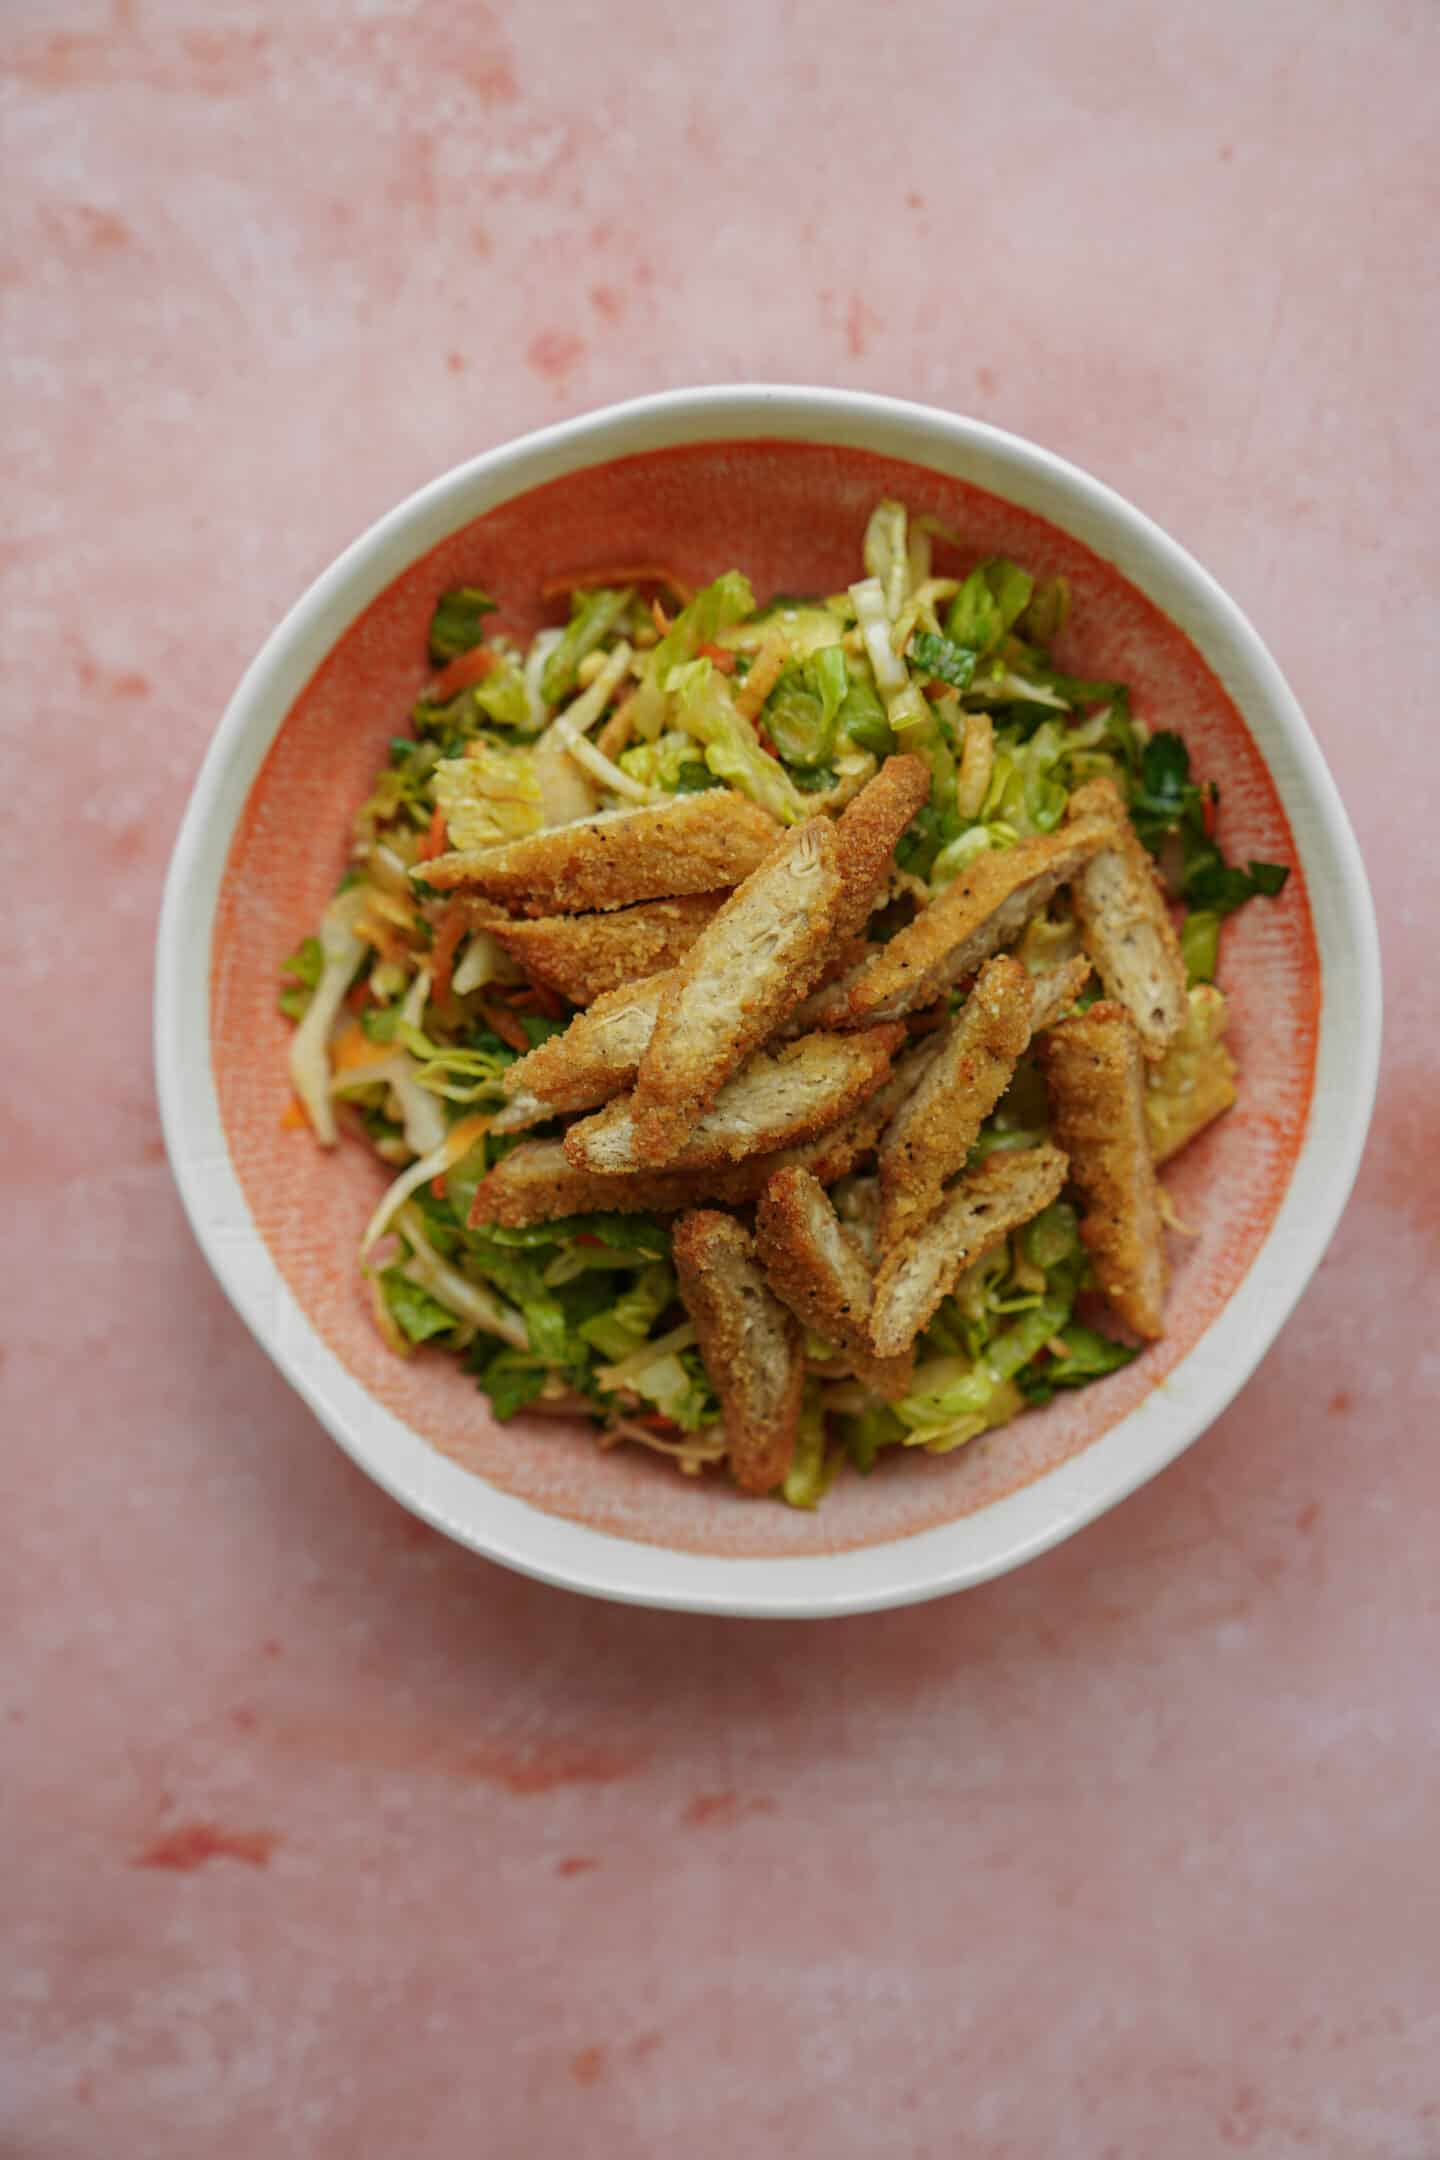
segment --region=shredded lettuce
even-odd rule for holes
[[[558,705],[574,690],[580,661],[604,641],[624,615],[633,597],[633,588],[618,589],[598,588],[574,593],[569,622],[547,657],[540,680],[543,699],[550,706]]]
[[[940,680],[960,692],[967,690],[974,675],[978,656],[975,650],[956,643],[948,637],[938,636],[926,631],[920,631],[913,636],[909,649],[909,657],[917,671]]]
[[[456,1316],[418,1284],[410,1280],[397,1265],[380,1271],[379,1281],[386,1304],[403,1334],[411,1344],[418,1345],[433,1337],[452,1332],[457,1324]]]
[[[888,1406],[876,1405],[845,1420],[845,1443],[851,1463],[862,1475],[868,1475],[873,1468],[880,1450],[903,1441],[907,1429],[903,1421]]]
[[[765,703],[762,714],[763,726],[786,765],[808,771],[827,766],[836,745],[839,715],[850,687],[844,652],[838,644],[816,652],[798,665],[785,669]]]
[[[533,733],[533,721],[522,669],[512,658],[461,695],[468,696],[479,715],[493,724],[523,734]]]
[[[282,964],[281,975],[285,984],[278,995],[278,1007],[282,1014],[296,1021],[302,1019],[323,972],[324,963],[321,942],[316,936],[307,936]]]
[[[331,1100],[328,1049],[330,1034],[351,983],[369,949],[358,928],[367,902],[368,888],[359,885],[338,893],[324,913],[319,938],[321,965],[306,1009],[290,1042],[288,1063],[291,1083],[322,1146],[335,1146],[338,1134]]]
[[[950,642],[980,655],[993,651],[1028,605],[1035,587],[1029,574],[1006,558],[996,556],[981,563],[970,573],[952,603],[946,617],[945,632]]]
[[[496,611],[497,603],[479,587],[465,587],[452,590],[441,597],[433,612],[428,638],[430,658],[435,664],[440,665],[472,649],[481,642],[484,617]]]
[[[792,1464],[783,1481],[782,1498],[792,1507],[809,1510],[817,1506],[838,1472],[842,1458],[838,1449],[833,1455],[827,1452],[826,1423],[818,1386],[810,1381],[806,1389],[796,1436]]]
[[[501,1422],[506,1422],[544,1393],[551,1376],[545,1362],[527,1351],[507,1347],[495,1350],[489,1342],[483,1340],[475,1346],[468,1364],[480,1389],[488,1397],[492,1411]]]
[[[723,784],[698,760],[696,739],[686,731],[673,729],[665,732],[654,741],[632,745],[620,754],[618,762],[621,769],[648,787],[671,793],[696,791],[696,776],[701,787]]]
[[[877,582],[883,595],[885,611],[892,621],[899,615],[909,591],[910,565],[908,538],[908,513],[905,505],[895,500],[881,500],[870,515],[863,541],[862,554],[867,576]]]
[[[781,765],[762,750],[753,731],[736,711],[721,676],[708,659],[698,659],[673,670],[666,680],[680,723],[703,746],[708,770],[750,797],[784,824],[800,823],[808,813],[802,798]]]
[[[1071,1321],[1057,1331],[1053,1340],[1063,1349],[1064,1355],[1053,1355],[1025,1366],[1016,1376],[1017,1385],[1032,1407],[1049,1401],[1057,1390],[1083,1386],[1131,1362],[1139,1350]]]
[[[544,821],[540,785],[532,754],[528,750],[477,740],[463,758],[441,760],[434,769],[433,788],[436,801],[444,812],[451,846],[464,850],[480,850],[498,846],[540,830]]]
[[[650,680],[664,688],[672,671],[693,660],[702,645],[715,642],[721,632],[753,613],[754,595],[747,577],[733,569],[700,590],[675,618],[668,631],[651,652],[649,662]]]
[[[1212,909],[1190,911],[1183,924],[1180,936],[1181,948],[1187,971],[1187,981],[1190,986],[1213,982],[1217,967],[1221,918],[1219,913]]]
[[[882,701],[869,681],[852,677],[837,716],[839,734],[858,748],[880,758],[888,756],[895,748],[895,738]]]

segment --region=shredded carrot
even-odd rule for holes
[[[698,648],[699,655],[709,659],[714,667],[720,672],[726,675],[733,675],[737,657],[735,651],[707,642]]]
[[[446,818],[444,808],[437,804],[432,814],[430,825],[418,851],[417,860],[429,860],[444,851],[446,839]]]
[[[604,1245],[603,1240],[589,1233],[581,1233],[575,1239],[575,1243],[580,1246],[597,1249],[603,1249]]]
[[[288,1130],[304,1130],[309,1122],[304,1109],[297,1097],[291,1094],[280,1119],[281,1128]]]
[[[659,585],[665,587],[684,605],[693,597],[692,588],[669,571],[659,566],[616,566],[548,578],[541,586],[541,597],[549,601],[575,591],[599,587],[615,588],[627,585]]]
[[[529,1038],[513,1013],[496,1000],[479,1000],[478,1009],[487,1026],[508,1046],[522,1053],[528,1052],[530,1045]]]
[[[539,981],[532,981],[509,1001],[515,1009],[533,1009],[552,1019],[564,1018],[564,1003],[549,986]]]
[[[439,1200],[444,1200],[446,1196],[446,1174],[442,1171],[431,1180],[430,1187],[433,1196]]]
[[[683,1429],[673,1420],[658,1412],[646,1412],[630,1415],[627,1421],[657,1432],[680,1437]]]
[[[446,998],[450,991],[456,954],[469,926],[469,910],[466,902],[462,899],[447,902],[436,923],[431,956],[432,994],[437,1001]]]
[[[354,984],[346,996],[345,1001],[346,1010],[357,1016],[365,1010],[372,999],[368,981],[361,981]]]
[[[735,708],[740,717],[753,723],[783,671],[787,650],[784,639],[770,636],[762,644],[749,671],[736,695]]]
[[[602,755],[613,762],[628,745],[633,731],[633,690],[621,702],[605,721],[595,739],[597,748]]]
[[[358,1023],[352,1021],[338,1035],[331,1046],[331,1059],[333,1068],[336,1073],[360,1069],[369,1064],[383,1062],[392,1054],[389,1045],[372,1042]]]
[[[432,701],[442,702],[489,676],[501,665],[499,658],[490,648],[482,644],[456,656],[441,671],[430,686],[428,694]]]
[[[658,598],[652,598],[651,605],[651,611],[652,619],[661,638],[667,635],[670,627],[670,619],[666,614]]]

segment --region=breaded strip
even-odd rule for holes
[[[816,1029],[846,1024],[850,991],[867,961],[882,948],[863,939],[854,939],[832,949],[817,986],[787,1017],[776,1033],[786,1038],[793,1038]]]
[[[489,1130],[502,1135],[524,1132],[560,1114],[555,1106],[527,1091],[523,1090],[509,1098],[500,1111],[491,1118]]]
[[[773,1175],[761,1196],[757,1212],[756,1246],[772,1289],[809,1330],[848,1354],[855,1374],[882,1395],[895,1400],[907,1391],[914,1364],[909,1355],[887,1361],[875,1357],[868,1334],[873,1292],[872,1272],[860,1249],[841,1224],[823,1186],[805,1169],[792,1166]]]
[[[700,1204],[710,1190],[711,1179],[682,1173],[656,1173],[630,1177],[598,1177],[575,1168],[567,1159],[559,1139],[522,1141],[488,1172],[477,1187],[468,1222],[472,1229],[494,1224],[513,1229],[584,1212],[669,1213]]]
[[[983,852],[958,879],[893,938],[866,967],[851,991],[846,1021],[830,1023],[862,1026],[924,1007],[1020,934],[1026,922],[1088,861],[1109,836],[1108,823],[1094,820],[1021,841],[1015,848]]]
[[[1080,1234],[1091,1258],[1097,1282],[1121,1318],[1139,1335],[1152,1340],[1162,1334],[1167,1271],[1159,1194],[1146,1128],[1144,1066],[1137,1029],[1124,1005],[1104,1000],[1052,1030],[1045,1039],[1044,1056],[1055,1134],[1071,1157],[1071,1175],[1085,1202]]]
[[[934,1215],[887,1256],[876,1274],[871,1326],[872,1342],[878,1354],[895,1357],[910,1346],[964,1271],[1053,1201],[1064,1186],[1068,1162],[1060,1150],[1047,1144],[1026,1151],[997,1151],[960,1178],[943,1199]]]
[[[490,935],[535,978],[578,1006],[586,1007],[602,996],[667,969],[681,959],[727,896],[723,891],[641,902],[634,906],[581,916],[563,915],[524,921],[498,915],[485,924]]]
[[[1030,1026],[1032,1037],[1055,1025],[1083,990],[1091,972],[1090,961],[1083,955],[1078,955],[1032,978],[1032,999]]]
[[[940,1038],[940,1048],[920,1083],[899,1109],[880,1143],[881,1245],[886,1250],[935,1210],[946,1180],[962,1167],[983,1123],[1008,1085],[1031,1037],[1032,979],[1018,961],[1004,954],[985,963],[962,1010],[950,1020]]]
[[[777,1171],[794,1166],[807,1168],[822,1185],[830,1185],[849,1174],[873,1148],[901,1092],[913,1084],[915,1065],[901,1078],[901,1067],[918,1054],[913,1050],[897,1061],[896,1076],[846,1117],[812,1139],[790,1148],[699,1171],[660,1171],[621,1176],[596,1175],[576,1168],[566,1157],[561,1140],[525,1141],[513,1149],[480,1183],[470,1218],[472,1227],[495,1221],[506,1227],[522,1227],[576,1213],[605,1212],[669,1213],[707,1201],[737,1207],[753,1203]]]
[[[921,758],[909,754],[888,757],[878,772],[841,813],[836,825],[842,890],[831,934],[837,947],[860,935],[886,890],[899,840],[930,794],[931,771]]]
[[[549,1114],[590,1109],[619,1093],[631,1084],[650,1039],[669,973],[662,973],[604,995],[572,1019],[564,1034],[550,1037],[507,1069],[501,1083],[512,1100],[527,1096],[550,1105]]]
[[[730,888],[751,874],[774,845],[781,828],[751,800],[727,789],[716,789],[639,808],[606,812],[489,850],[452,852],[417,865],[413,874],[438,891],[464,886],[530,916],[619,908],[645,900]]]
[[[806,1370],[801,1333],[795,1319],[768,1288],[749,1233],[732,1217],[709,1209],[684,1215],[674,1228],[673,1254],[682,1296],[695,1327],[706,1371],[721,1405],[732,1473],[743,1491],[765,1494],[781,1483],[792,1463]]]
[[[711,1109],[696,1122],[669,1168],[696,1170],[795,1145],[830,1128],[882,1085],[889,1073],[891,1054],[904,1036],[899,1027],[883,1027],[860,1034],[813,1034],[773,1052],[758,1052],[724,1085]],[[567,1158],[578,1168],[604,1175],[628,1174],[648,1167],[639,1142],[636,1096],[621,1096],[594,1116],[571,1127],[563,1142]]]
[[[821,816],[791,830],[721,908],[669,977],[651,1039],[639,1063],[633,1109],[636,1148],[641,1160],[658,1167],[677,1159],[693,1126],[716,1099],[725,1083],[806,995],[824,962],[841,888],[836,827]]]
[[[1134,1019],[1144,1053],[1152,1062],[1163,1056],[1186,1022],[1188,973],[1154,862],[1133,828],[1120,793],[1111,780],[1103,777],[1090,781],[1072,796],[1067,817],[1073,823],[1107,819],[1111,837],[1074,878],[1071,900],[1084,945],[1094,962],[1106,994],[1124,1004]]]

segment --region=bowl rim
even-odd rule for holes
[[[1297,1303],[1333,1234],[1358,1172],[1378,1082],[1382,998],[1378,931],[1364,863],[1336,787],[1298,703],[1257,631],[1215,578],[1146,514],[1072,462],[989,423],[908,401],[810,385],[737,384],[668,390],[590,411],[494,447],[448,470],[374,521],[293,603],[245,671],[205,752],[172,851],[157,931],[153,1037],[160,1115],[173,1174],[196,1240],[239,1316],[343,1451],[401,1504],[460,1543],[534,1578],[622,1603],[751,1617],[830,1617],[922,1601],[996,1577],[1059,1543],[1158,1474],[1216,1420],[1249,1377]],[[408,564],[491,508],[572,472],[640,453],[707,442],[781,439],[876,451],[964,479],[1045,517],[1109,561],[1190,637],[1236,704],[1264,757],[1291,823],[1314,917],[1321,992],[1314,1093],[1290,1182],[1248,1273],[1187,1355],[1142,1403],[1072,1459],[975,1513],[894,1541],[822,1555],[732,1558],[637,1542],[547,1513],[441,1455],[371,1396],[321,1341],[284,1282],[245,1203],[221,1127],[211,1059],[209,966],[215,909],[232,838],[255,775],[300,691],[344,631]]]

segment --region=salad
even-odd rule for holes
[[[941,1453],[1123,1365],[1162,1330],[1171,1211],[1155,1171],[1236,1099],[1219,965],[1225,918],[1286,882],[1284,865],[1227,862],[1217,835],[1218,796],[1174,732],[1144,726],[1123,683],[1075,676],[1058,663],[1070,592],[885,500],[873,509],[846,592],[758,600],[738,569],[695,591],[653,566],[559,579],[546,593],[567,618],[517,643],[490,594],[471,586],[440,595],[429,627],[429,679],[352,823],[348,868],[320,923],[282,965],[294,1119],[330,1148],[345,1134],[393,1171],[357,1254],[378,1329],[395,1353],[452,1356],[503,1420],[524,1409],[588,1415],[602,1447],[628,1442],[810,1508],[843,1470],[867,1474],[888,1449]]]

